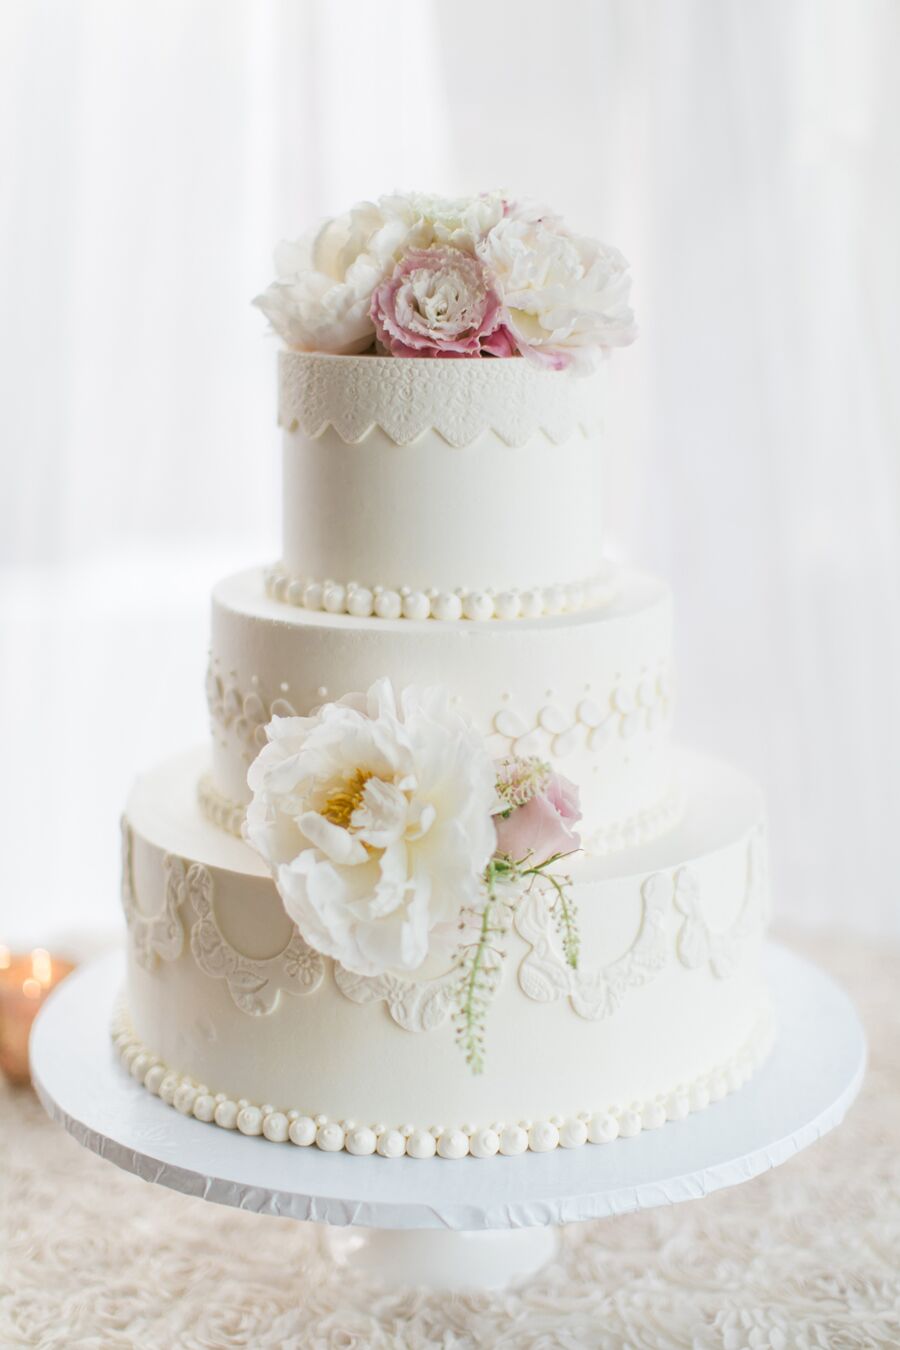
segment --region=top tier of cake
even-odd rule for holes
[[[272,593],[299,606],[397,618],[397,596],[409,618],[511,618],[580,609],[594,602],[603,570],[600,513],[602,371],[589,376],[542,369],[527,360],[429,360],[282,352],[279,361],[279,422],[283,430],[283,541],[281,561],[269,576]]]

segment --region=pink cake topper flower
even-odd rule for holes
[[[510,356],[517,350],[504,324],[505,310],[484,266],[475,258],[451,246],[408,251],[387,279],[377,287],[372,297],[371,316],[379,343],[393,356],[414,357],[477,357],[486,353],[498,356]]]

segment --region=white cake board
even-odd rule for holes
[[[333,1248],[337,1257],[393,1281],[447,1288],[498,1287],[528,1275],[553,1256],[557,1242],[555,1225],[610,1216],[704,1196],[720,1188],[742,1183],[785,1161],[839,1124],[860,1088],[865,1066],[865,1035],[852,1002],[829,977],[790,951],[772,944],[767,953],[767,974],[775,1000],[779,1034],[771,1058],[741,1091],[686,1119],[615,1143],[506,1158],[420,1161],[326,1153],[239,1135],[182,1116],[129,1077],[116,1058],[108,1033],[113,1003],[123,984],[124,961],[118,953],[80,969],[52,995],[38,1017],[30,1043],[34,1085],[48,1113],[84,1146],[142,1178],[194,1196],[254,1211],[354,1229]]]

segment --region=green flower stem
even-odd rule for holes
[[[481,1037],[483,1033],[478,1020],[476,1006],[479,973],[482,967],[490,930],[489,918],[493,903],[490,899],[483,910],[481,930],[468,975],[465,982],[465,993],[463,1003],[463,1041],[466,1051],[467,1061],[475,1074],[480,1074],[484,1068],[483,1049]]]
[[[546,878],[553,887],[556,893],[564,955],[571,968],[577,970],[579,956],[580,940],[575,921],[573,910],[567,897],[565,883],[551,874],[547,874]]]
[[[567,857],[572,856],[572,852],[557,854],[541,863],[529,868],[522,868],[519,863],[519,875],[523,877],[541,877],[551,884],[557,896],[553,906],[556,911],[563,944],[563,950],[567,963],[574,969],[578,968],[580,941],[578,932],[574,906],[567,895],[567,889],[572,883],[570,877],[566,876],[561,878],[553,875],[549,870],[553,865]]]
[[[489,1005],[499,980],[504,953],[495,942],[506,935],[507,927],[502,919],[498,922],[496,913],[502,902],[497,893],[498,882],[502,881],[521,886],[518,894],[503,898],[502,904],[513,910],[528,887],[522,884],[541,878],[549,882],[555,893],[553,907],[562,940],[565,959],[573,969],[578,969],[579,941],[575,907],[567,893],[572,878],[555,876],[548,870],[568,854],[557,855],[528,867],[528,856],[517,860],[503,856],[493,857],[484,872],[485,896],[477,938],[462,948],[460,956],[460,978],[456,1002],[457,1037],[473,1074],[484,1072],[485,1021]]]

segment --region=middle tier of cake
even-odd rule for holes
[[[533,620],[455,624],[364,618],[292,608],[266,596],[262,571],[252,570],[221,581],[213,592],[211,650],[207,686],[213,740],[212,771],[199,788],[208,815],[236,834],[248,798],[247,769],[265,741],[265,727],[273,715],[305,715],[322,704],[366,689],[385,676],[397,687],[445,685],[496,755],[540,756],[573,781],[580,790],[584,818],[581,831],[586,852],[601,854],[649,840],[676,823],[681,799],[669,744],[672,700],[672,615],[669,589],[660,581],[636,574],[619,574],[612,599],[600,609]]]

